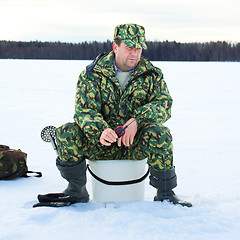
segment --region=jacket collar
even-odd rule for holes
[[[111,78],[116,77],[116,72],[114,68],[114,61],[115,55],[113,51],[110,52],[110,53],[104,56],[99,60],[94,68],[94,71],[99,72],[104,75]],[[142,55],[138,64],[132,74],[132,77],[130,78],[144,74],[146,72],[154,69],[154,67],[149,60],[148,60],[144,57]]]

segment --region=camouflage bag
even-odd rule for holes
[[[43,173],[39,172],[28,171],[28,168],[26,163],[27,155],[26,153],[21,151],[20,149],[18,150],[11,149],[7,146],[3,145],[0,145],[0,180],[7,180],[14,179],[18,177],[30,177],[29,173],[34,173],[33,177],[41,177]]]

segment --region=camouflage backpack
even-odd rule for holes
[[[0,180],[7,180],[14,179],[18,177],[29,177],[28,173],[34,173],[35,178],[36,177],[40,177],[42,176],[41,172],[37,172],[29,171],[26,163],[27,155],[26,153],[21,151],[20,149],[18,150],[11,149],[7,146],[3,145],[0,145]]]

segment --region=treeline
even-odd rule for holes
[[[99,54],[103,52],[108,52],[112,50],[112,42],[108,40],[105,42],[99,42],[95,41],[91,42],[71,43],[53,42],[44,42],[34,41],[28,42],[6,41],[0,41],[0,59],[52,59],[75,60],[92,60]],[[235,44],[224,41],[197,43],[183,43],[164,41],[162,42],[154,41],[147,42],[148,49],[143,51],[144,56],[153,61],[240,61],[240,43],[235,43]]]

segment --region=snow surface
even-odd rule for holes
[[[154,64],[162,69],[169,88],[174,101],[172,112],[172,117],[166,124],[171,130],[174,140],[174,160],[178,177],[178,187],[174,190],[181,198],[191,201],[195,207],[189,208],[151,201],[156,191],[146,182],[145,198],[143,202],[131,203],[104,207],[101,203],[96,203],[92,200],[85,204],[77,204],[62,208],[32,208],[33,204],[37,202],[36,196],[40,193],[59,192],[65,188],[67,183],[60,175],[55,165],[56,156],[51,145],[42,141],[39,135],[43,127],[50,125],[58,126],[73,120],[75,88],[78,75],[90,61],[8,60],[0,60],[0,144],[8,145],[12,148],[19,148],[28,153],[28,165],[29,169],[43,172],[43,178],[24,178],[11,181],[0,181],[0,240],[72,239],[137,240],[149,240],[170,239],[179,240],[240,239],[240,184],[239,173],[240,167],[239,128],[240,116],[239,110],[240,100],[240,63],[216,62],[155,62]],[[88,189],[91,194],[91,180],[89,176]]]

